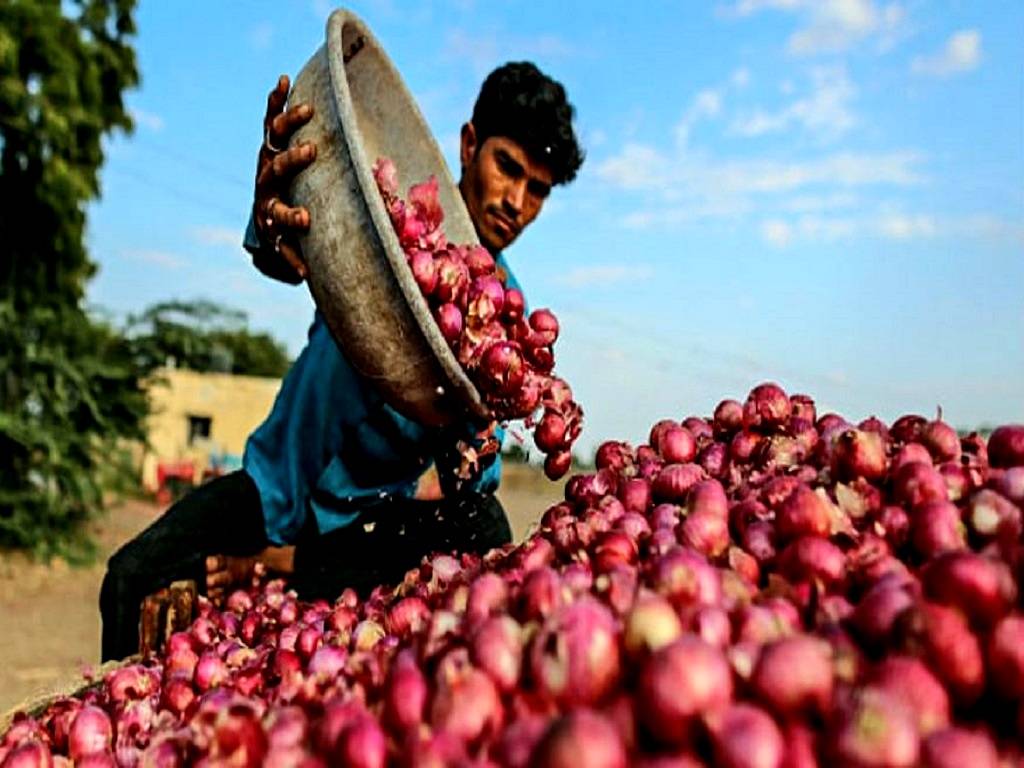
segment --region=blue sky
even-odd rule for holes
[[[575,184],[556,190],[536,224],[507,252],[533,306],[552,306],[565,328],[556,350],[558,366],[589,414],[584,446],[609,437],[641,440],[655,419],[709,413],[722,397],[741,397],[767,378],[816,397],[821,410],[836,410],[851,419],[942,410],[954,425],[1024,422],[1024,53],[1024,5],[1014,2],[839,0],[722,0],[718,2],[416,2],[352,2],[394,60],[453,164],[459,132],[486,72],[509,59],[531,59],[565,84],[577,110],[577,127],[589,156]],[[252,326],[276,333],[297,355],[313,308],[306,289],[279,285],[256,273],[238,244],[248,212],[266,94],[280,71],[295,75],[320,43],[331,4],[317,0],[233,3],[141,0],[137,47],[143,83],[128,99],[138,123],[134,135],[109,142],[102,199],[90,208],[88,245],[101,270],[89,289],[90,300],[120,316],[161,299],[207,297],[248,311]]]

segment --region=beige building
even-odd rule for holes
[[[142,460],[142,479],[144,488],[151,491],[157,490],[158,465],[191,461],[194,465],[194,479],[197,483],[211,464],[225,465],[230,468],[240,462],[248,436],[267,417],[281,384],[280,379],[245,376],[221,373],[203,373],[179,369],[160,369],[156,375],[158,379],[150,388],[152,411],[148,424],[149,447]]]

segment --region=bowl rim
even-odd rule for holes
[[[437,394],[442,395],[455,394],[454,400],[468,407],[472,415],[489,420],[493,418],[477,389],[446,342],[406,262],[403,250],[386,211],[362,143],[362,132],[353,107],[346,69],[347,56],[343,48],[343,32],[346,25],[354,26],[362,40],[359,48],[370,46],[394,79],[410,109],[410,116],[418,126],[439,163],[438,182],[450,184],[457,189],[438,145],[418,106],[390,58],[364,22],[355,14],[347,9],[336,9],[327,21],[327,55],[333,99],[341,127],[341,133],[365,203],[389,267],[427,345],[454,391]],[[456,190],[455,198],[461,204],[461,193]],[[474,232],[472,244],[479,244]]]

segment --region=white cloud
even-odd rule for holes
[[[915,73],[942,77],[976,69],[982,57],[982,44],[980,31],[974,29],[959,30],[951,35],[941,51],[929,56],[917,56],[910,66]]]
[[[598,165],[596,171],[598,177],[621,189],[657,191],[676,190],[684,197],[714,191],[733,194],[779,194],[817,186],[846,188],[879,185],[887,185],[905,187],[920,184],[924,179],[918,168],[923,158],[918,152],[898,151],[879,153],[849,152],[834,153],[810,160],[786,162],[761,159],[725,161],[719,162],[670,157],[647,145],[627,144],[619,155],[608,159]]]
[[[805,27],[794,32],[787,41],[787,50],[794,55],[807,55],[843,51],[872,36],[880,36],[883,47],[889,47],[906,17],[900,5],[893,3],[880,10],[872,0],[822,0],[810,4],[811,10],[809,23]]]
[[[776,219],[773,219],[762,222],[761,227],[761,234],[764,240],[770,244],[779,247],[785,247],[791,241],[793,233],[789,224],[782,220]]]
[[[646,280],[652,277],[654,273],[650,267],[642,265],[617,265],[595,265],[576,267],[557,279],[558,283],[572,288],[614,286],[627,282],[637,282]]]
[[[875,222],[879,234],[890,239],[907,240],[922,237],[930,237],[935,235],[937,231],[937,226],[933,217],[922,214],[909,215],[905,214],[887,214],[882,216]]]
[[[740,89],[745,88],[750,83],[751,77],[749,70],[745,67],[740,67],[733,72],[730,78],[730,82],[735,88]]]
[[[870,39],[876,39],[881,50],[891,47],[902,33],[905,23],[906,13],[902,4],[895,1],[880,7],[874,0],[740,0],[726,13],[735,17],[747,17],[763,11],[776,11],[795,14],[800,17],[801,26],[789,36],[786,47],[791,54],[799,56],[843,51]]]
[[[131,109],[131,114],[135,123],[155,132],[161,131],[164,126],[164,121],[162,117],[156,114],[148,112],[137,107]]]
[[[739,16],[748,16],[766,9],[790,11],[798,9],[805,4],[804,0],[739,0],[732,10],[732,12]]]
[[[817,138],[826,140],[840,136],[856,124],[857,119],[850,108],[850,103],[856,95],[856,89],[843,67],[819,67],[811,71],[812,84],[810,93],[773,112],[758,110],[740,117],[733,121],[730,130],[736,135],[752,137],[784,131],[798,125]]]
[[[183,257],[170,252],[152,249],[129,249],[122,252],[122,256],[127,259],[133,261],[170,270],[177,270],[186,266],[187,260]]]
[[[861,236],[874,237],[890,240],[906,241],[933,237],[940,233],[940,228],[933,215],[923,214],[884,212],[865,216],[824,216],[813,214],[801,215],[791,220],[781,219],[771,219],[762,223],[761,234],[764,241],[776,247],[785,247],[797,241],[816,243],[832,243]]]
[[[241,247],[242,234],[237,228],[229,227],[214,227],[208,226],[194,228],[190,233],[195,240],[204,245],[227,246],[236,249]]]
[[[685,147],[688,143],[692,127],[698,122],[705,119],[713,119],[721,113],[723,100],[721,91],[711,88],[707,88],[698,92],[683,117],[676,126],[674,130],[677,143],[680,147]]]
[[[260,22],[251,28],[249,32],[249,41],[252,48],[258,51],[263,51],[269,48],[273,40],[274,32],[274,26],[269,22]]]
[[[552,35],[515,36],[508,34],[477,32],[470,34],[460,29],[453,29],[447,33],[443,48],[446,60],[464,63],[477,77],[481,77],[509,59],[560,59],[574,55],[574,48],[562,38]]]

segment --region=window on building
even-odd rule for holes
[[[192,447],[197,441],[204,440],[210,439],[212,421],[211,417],[199,416],[191,414],[187,416],[188,422],[188,445]]]

